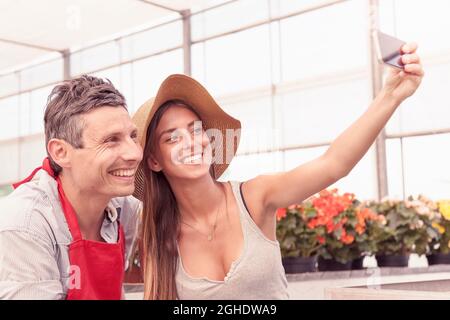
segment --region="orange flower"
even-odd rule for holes
[[[379,215],[370,209],[368,208],[363,208],[362,210],[358,209],[357,209],[356,213],[357,223],[355,227],[356,232],[360,235],[365,232],[366,226],[366,221],[376,221],[383,222],[385,216]]]
[[[334,224],[333,221],[330,220],[326,225],[327,229],[327,232],[328,234],[334,232],[332,231],[336,230],[336,226],[338,226]]]
[[[277,208],[276,215],[278,221],[279,221],[283,218],[286,217],[287,211],[287,209],[285,208],[279,208],[278,210]]]
[[[307,227],[310,229],[314,229],[317,225],[317,219],[312,219],[309,223],[308,221]]]
[[[363,234],[365,231],[365,225],[358,224],[355,226],[355,230],[358,234],[359,235]]]
[[[349,244],[353,243],[354,239],[354,236],[352,235],[346,234],[342,236],[341,237],[341,242],[345,244]]]

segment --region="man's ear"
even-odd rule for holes
[[[153,171],[158,172],[160,172],[162,170],[162,166],[161,166],[156,158],[155,158],[151,153],[147,159],[146,159],[148,167]]]
[[[70,146],[66,141],[59,139],[52,139],[48,141],[47,147],[48,153],[56,164],[63,168],[68,168],[71,166],[70,155],[71,154],[70,150]]]

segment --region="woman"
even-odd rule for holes
[[[144,104],[137,112],[133,118],[139,130],[140,140],[144,148],[144,157],[136,177],[136,196],[143,201],[143,258],[145,289],[145,299],[287,299],[287,283],[281,261],[279,245],[276,239],[276,209],[300,202],[346,176],[367,151],[400,103],[415,92],[424,74],[414,44],[407,44],[402,48],[404,69],[392,71],[383,89],[363,115],[337,138],[322,156],[285,173],[259,176],[244,183],[217,181],[236,152],[239,136],[240,122],[224,113],[204,88],[193,79],[182,75],[172,75],[163,82],[155,98]]]

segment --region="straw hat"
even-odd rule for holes
[[[241,125],[240,121],[230,116],[222,110],[213,98],[203,86],[195,80],[185,75],[179,74],[174,74],[166,78],[162,83],[155,97],[147,101],[137,110],[132,119],[138,129],[138,139],[144,148],[147,137],[147,129],[154,115],[161,105],[171,100],[180,100],[184,102],[195,110],[199,116],[205,129],[220,129],[223,139],[218,139],[214,140],[213,161],[214,178],[218,179],[229,165],[229,163],[236,153],[240,138],[240,131]],[[135,178],[135,191],[133,195],[142,201],[145,182],[142,166],[146,164],[145,158],[138,167]],[[236,138],[230,143],[223,143],[227,136],[227,129],[231,129]]]

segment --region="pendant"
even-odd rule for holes
[[[212,234],[208,235],[207,239],[209,240],[207,241],[211,241],[212,239]]]

